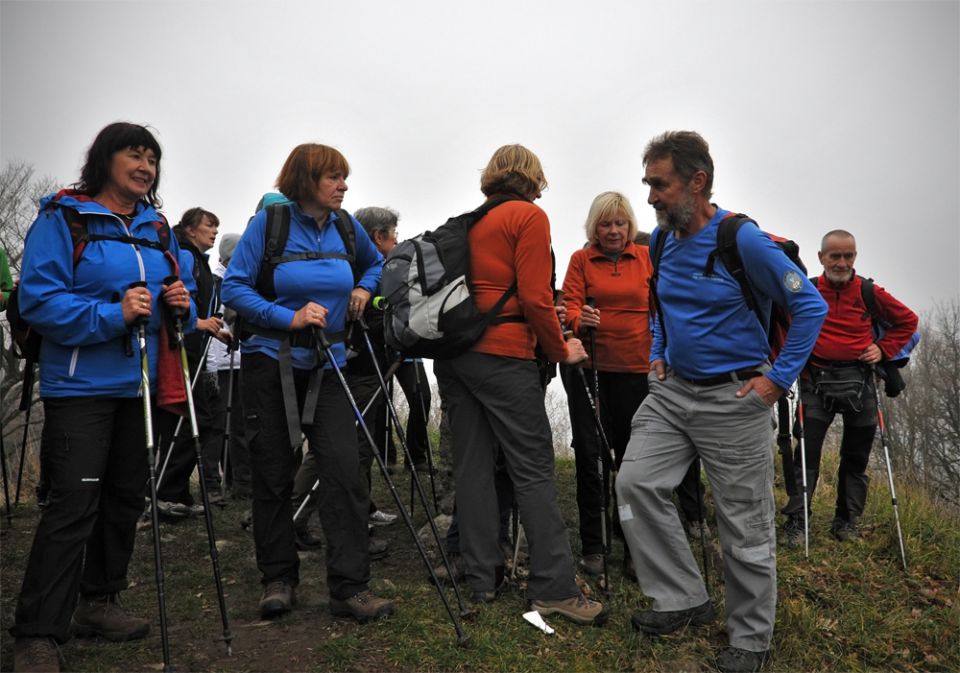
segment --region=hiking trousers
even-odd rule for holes
[[[447,402],[454,443],[453,450],[457,513],[459,518],[460,550],[464,561],[466,583],[472,591],[492,591],[496,589],[497,569],[504,567],[504,557],[498,545],[499,515],[494,479],[498,446],[503,452],[508,472],[513,482],[520,516],[529,544],[530,572],[527,591],[528,599],[565,599],[578,595],[573,558],[564,521],[557,502],[552,435],[546,412],[537,367],[535,361],[471,352],[452,359],[435,361],[435,370],[441,393]]]
[[[730,645],[752,651],[769,650],[774,625],[776,602],[776,573],[773,474],[773,429],[771,408],[753,391],[741,399],[734,396],[743,383],[701,386],[681,379],[670,372],[662,383],[652,373],[649,378],[650,392],[633,419],[633,433],[616,481],[620,520],[636,569],[642,591],[652,599],[655,611],[677,611],[702,605],[709,597],[671,497],[695,457],[699,455],[712,486],[723,554],[726,597],[726,619]]]
[[[822,449],[827,432],[837,413],[842,414],[843,426],[837,482],[837,493],[834,516],[849,522],[855,522],[863,513],[866,503],[869,479],[866,471],[878,421],[874,379],[867,378],[861,402],[863,406],[860,411],[833,411],[826,408],[822,399],[813,389],[813,383],[801,379],[800,388],[804,414],[803,432],[806,455],[808,495],[808,508],[812,512],[813,495],[819,478]],[[791,497],[782,511],[786,515],[803,516],[802,467],[800,445],[797,441],[794,458],[795,478],[798,487],[797,494]]]
[[[43,510],[36,530],[16,610],[15,623],[9,632],[16,637],[50,636],[62,644],[69,639],[69,624],[79,593],[85,595],[115,594],[127,588],[127,569],[134,547],[137,520],[144,510],[148,473],[142,398],[69,397],[44,399],[44,422],[40,450],[49,487],[49,505]]]
[[[294,474],[298,466],[287,428],[278,360],[260,353],[243,354],[241,366],[244,379],[243,396],[251,458],[254,541],[258,568],[264,585],[278,579],[296,587],[299,581],[299,558],[295,545],[292,500]],[[320,484],[317,494],[320,519],[326,542],[327,589],[333,598],[344,600],[368,588],[370,567],[367,530],[368,500],[366,485],[360,481],[358,450],[352,410],[335,374],[327,371],[321,382],[313,423],[302,425],[310,451],[316,454]],[[310,371],[293,369],[299,415],[303,408]]]

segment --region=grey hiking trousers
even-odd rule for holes
[[[734,395],[743,383],[733,382],[704,387],[680,379],[670,372],[662,383],[652,373],[649,378],[650,393],[634,416],[631,436],[616,483],[620,519],[643,592],[653,599],[654,611],[677,611],[703,604],[709,597],[671,497],[696,455],[700,457],[711,484],[717,513],[719,537],[723,551],[727,626],[730,645],[752,651],[769,650],[775,618],[776,596],[776,573],[773,477],[773,429],[771,409],[753,390],[741,400]]]

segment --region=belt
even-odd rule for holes
[[[695,379],[680,378],[689,383],[700,386],[713,386],[730,383],[735,383],[762,376],[762,372],[755,369],[744,369],[742,370],[737,370],[705,378]]]

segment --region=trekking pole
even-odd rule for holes
[[[427,463],[429,472],[431,493],[434,505],[434,512],[439,511],[439,507],[435,485],[433,452],[429,435],[429,411],[426,407],[421,386],[421,378],[419,374],[421,363],[415,360],[414,362],[415,380],[415,388],[420,407],[421,414],[424,424],[424,428],[426,444]]]
[[[799,445],[801,458],[803,508],[804,536],[804,554],[805,558],[809,558],[809,499],[807,473],[807,460],[805,448],[804,415],[803,411],[802,394],[798,384],[797,405],[797,417],[799,428]]]
[[[592,395],[588,391],[588,397],[592,398],[592,409],[595,420],[595,438],[597,450],[597,468],[602,490],[600,505],[602,552],[603,590],[605,594],[609,594],[610,579],[608,573],[608,558],[610,551],[610,528],[607,509],[607,500],[609,492],[608,484],[609,474],[603,458],[603,453],[601,446],[602,422],[600,412],[599,389],[599,380],[596,362],[596,327],[587,327],[592,379]],[[595,303],[594,297],[588,296],[585,299],[587,305],[594,309]]]
[[[165,472],[174,448],[174,445],[183,425],[184,417],[180,416],[178,420],[173,433],[161,468],[158,477],[158,489],[162,484]],[[192,382],[187,381],[187,385],[191,391],[196,385],[199,379],[208,350],[210,345],[211,337],[207,337],[200,362],[194,375]]]
[[[15,500],[14,504],[18,506],[21,491],[21,487],[30,422],[30,418],[33,405],[32,400],[32,372],[29,376],[25,372],[23,385],[28,386],[28,390],[22,391],[20,410],[25,411],[24,426],[17,476],[15,492]],[[31,368],[33,365],[28,362],[27,366]]]
[[[189,367],[186,348],[184,341],[183,323],[184,309],[172,308],[175,324],[176,338],[179,351],[186,393],[187,406],[196,458],[200,490],[204,511],[210,556],[218,599],[223,631],[222,640],[225,642],[228,656],[232,654],[232,636],[229,624],[219,563],[219,554],[217,548],[208,491],[204,473],[202,451],[191,384]],[[164,279],[164,285],[170,285],[178,279],[175,275]]]
[[[375,450],[373,454],[377,461],[389,490],[410,533],[452,622],[456,632],[459,646],[465,646],[470,637],[464,632],[459,619],[450,604],[425,550],[418,536],[412,520],[404,506],[399,493],[388,472],[386,462]],[[332,345],[321,328],[314,327],[313,330],[319,351],[318,357],[322,355],[331,366],[352,409],[358,424],[372,447],[376,447],[374,440],[331,349]],[[435,526],[432,529],[443,558],[450,578],[454,577]],[[386,392],[387,384],[383,376],[379,374],[379,366],[374,356],[373,360],[381,386]],[[463,606],[462,599],[454,581],[455,592],[460,601],[461,613],[465,616],[470,613]],[[370,348],[369,336],[365,329],[364,333]]]
[[[156,468],[154,449],[152,407],[149,373],[149,362],[146,341],[146,325],[149,320],[149,316],[139,316],[133,324],[136,332],[141,358],[141,392],[145,425],[145,432],[151,504],[151,517],[155,567],[155,577],[157,588],[162,652],[165,672],[171,671],[169,642],[165,596],[165,588],[158,507]],[[133,282],[130,287],[146,287],[146,281]]]
[[[301,514],[308,503],[315,495],[320,485],[320,480],[318,477],[306,495],[293,516],[294,523],[298,520]],[[367,403],[361,413],[364,418],[382,391],[378,388]],[[401,359],[390,366],[384,376],[387,379],[392,376],[402,363]],[[372,446],[373,453],[377,450],[377,446]],[[358,424],[355,420],[354,427],[358,427]]]
[[[880,398],[879,385],[880,378],[876,367],[874,366],[874,383],[878,417],[878,425],[887,473],[891,496],[892,506],[895,517],[895,522],[901,556],[904,572],[908,569],[902,532],[897,499],[894,484],[891,461],[887,442],[885,421]]]
[[[5,444],[3,440],[3,427],[0,423],[0,468],[2,468],[2,477],[6,510],[6,515],[8,526],[12,523],[9,490],[7,462],[7,458],[5,448]]]
[[[221,481],[221,495],[226,497],[226,486],[229,470],[228,458],[229,454],[230,428],[233,399],[234,377],[234,370],[236,350],[236,340],[232,333],[228,344],[229,358],[228,391],[226,404],[223,437],[221,453],[223,457],[223,477]]]
[[[780,397],[777,402],[778,424],[778,432],[776,442],[781,455],[785,489],[788,496],[795,496],[797,491],[795,470],[790,433],[790,401],[793,397],[793,388]]]

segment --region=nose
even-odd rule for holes
[[[655,205],[656,199],[654,195],[654,191],[651,187],[648,191],[648,195],[647,202],[650,205]]]

